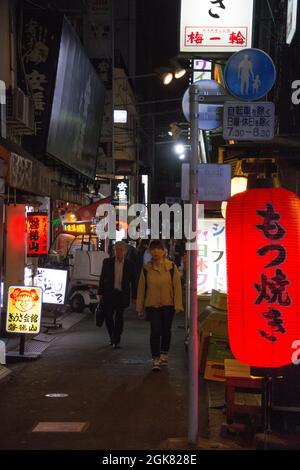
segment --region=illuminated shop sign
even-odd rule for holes
[[[27,213],[27,256],[40,256],[47,255],[49,247],[48,244],[48,214],[40,212],[34,212],[32,213]]]
[[[197,291],[198,295],[210,292],[214,289],[223,291],[227,291],[226,268],[225,232],[225,219],[206,219],[200,221],[201,228],[198,234],[198,245],[197,268]]]
[[[127,179],[117,179],[112,181],[112,204],[117,205],[129,204],[129,180]]]
[[[300,201],[296,194],[281,188],[260,188],[250,190],[237,194],[229,199],[226,214],[226,238],[228,289],[228,327],[231,349],[236,359],[246,364],[257,367],[280,367],[292,363],[292,345],[300,339],[299,298],[300,272],[298,268],[300,259],[299,241],[300,225]]]
[[[181,0],[180,39],[180,52],[191,53],[230,53],[235,52],[244,48],[251,48],[252,42],[253,8],[253,0],[203,0],[199,1],[193,0]]]
[[[80,222],[76,223],[72,222],[74,223],[64,223],[63,227],[65,232],[75,233],[77,234],[94,233],[94,225],[89,222]]]
[[[67,280],[67,271],[65,270],[38,268],[37,273],[34,279],[34,284],[39,287],[43,290],[43,303],[55,304],[64,305]]]
[[[8,293],[7,316],[6,327],[6,331],[11,333],[36,334],[40,331],[42,296],[42,289],[38,287],[11,286]]]

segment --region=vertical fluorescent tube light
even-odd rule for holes
[[[148,175],[142,175],[142,184],[144,185],[145,197],[145,204],[147,208],[148,205]]]

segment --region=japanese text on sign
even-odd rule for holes
[[[81,223],[64,223],[64,231],[68,232],[79,233],[88,233],[93,230],[90,222],[83,222]]]
[[[234,0],[203,0],[199,3],[194,0],[181,0],[180,50],[180,52],[234,52],[252,46],[253,0],[240,0],[237,2]]]
[[[16,333],[29,333],[27,334],[39,333],[40,329],[42,297],[42,290],[39,288],[33,288],[12,286],[9,288],[8,299],[6,330],[7,332]]]
[[[127,204],[129,201],[129,181],[124,179],[125,180],[114,180],[112,183],[112,200],[113,204]]]
[[[209,292],[213,289],[224,291],[227,291],[226,274],[225,236],[225,223],[224,219],[206,219],[200,221],[200,230],[198,234],[198,246],[197,269],[197,293],[200,295]]]
[[[37,132],[40,132],[42,128],[42,116],[46,108],[46,91],[48,80],[45,74],[41,72],[41,67],[48,63],[49,55],[50,35],[46,27],[40,24],[37,20],[31,18],[26,21],[24,28],[23,47],[23,59],[25,66],[27,79],[29,83],[34,103],[35,113]]]
[[[27,256],[34,256],[47,255],[48,251],[48,215],[44,213],[27,213]]]
[[[66,288],[67,280],[67,271],[65,270],[50,269],[42,268],[37,268],[37,274],[34,279],[34,285],[40,287],[43,291],[43,303],[56,304],[64,304]]]
[[[225,4],[224,6],[225,0],[211,0],[210,3],[214,5],[218,4],[216,8],[211,8],[209,11],[209,15],[214,18],[220,18],[219,14],[217,12],[217,8],[226,9]]]
[[[287,289],[290,282],[283,270],[280,267],[285,260],[287,255],[285,248],[280,242],[284,237],[286,233],[285,229],[279,223],[281,216],[275,209],[271,203],[267,203],[265,209],[258,210],[257,213],[262,219],[262,223],[257,225],[256,228],[261,231],[266,239],[266,245],[261,247],[256,253],[260,256],[264,256],[268,253],[274,253],[274,259],[269,263],[264,266],[265,271],[261,273],[260,283],[255,283],[254,286],[258,294],[255,304],[259,305],[263,304],[267,304],[261,314],[265,319],[270,331],[260,330],[259,334],[268,341],[276,342],[279,334],[284,334],[286,331],[284,324],[284,318],[280,309],[291,304],[291,299]],[[272,267],[276,268],[274,273],[269,271]]]
[[[247,103],[235,102],[228,102],[224,106],[223,137],[226,141],[232,139],[239,140],[269,140],[274,138],[274,103],[270,102]]]
[[[186,27],[186,45],[195,46],[200,44],[204,46],[212,46],[215,44],[223,45],[224,48],[227,45],[233,45],[235,44],[243,46],[246,44],[247,34],[246,28],[237,29],[229,28],[194,28]]]

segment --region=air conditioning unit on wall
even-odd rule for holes
[[[18,88],[9,89],[7,93],[7,126],[13,129],[14,133],[19,134],[28,135],[35,134],[35,130],[34,109],[33,100],[28,97],[22,90]]]

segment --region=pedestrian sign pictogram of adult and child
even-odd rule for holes
[[[274,64],[271,58],[264,52],[258,49],[244,49],[232,55],[232,57],[227,62],[224,73],[224,77],[227,87],[232,94],[242,100],[248,100],[252,101],[257,100],[265,96],[270,90],[274,84],[276,76],[276,72]]]

